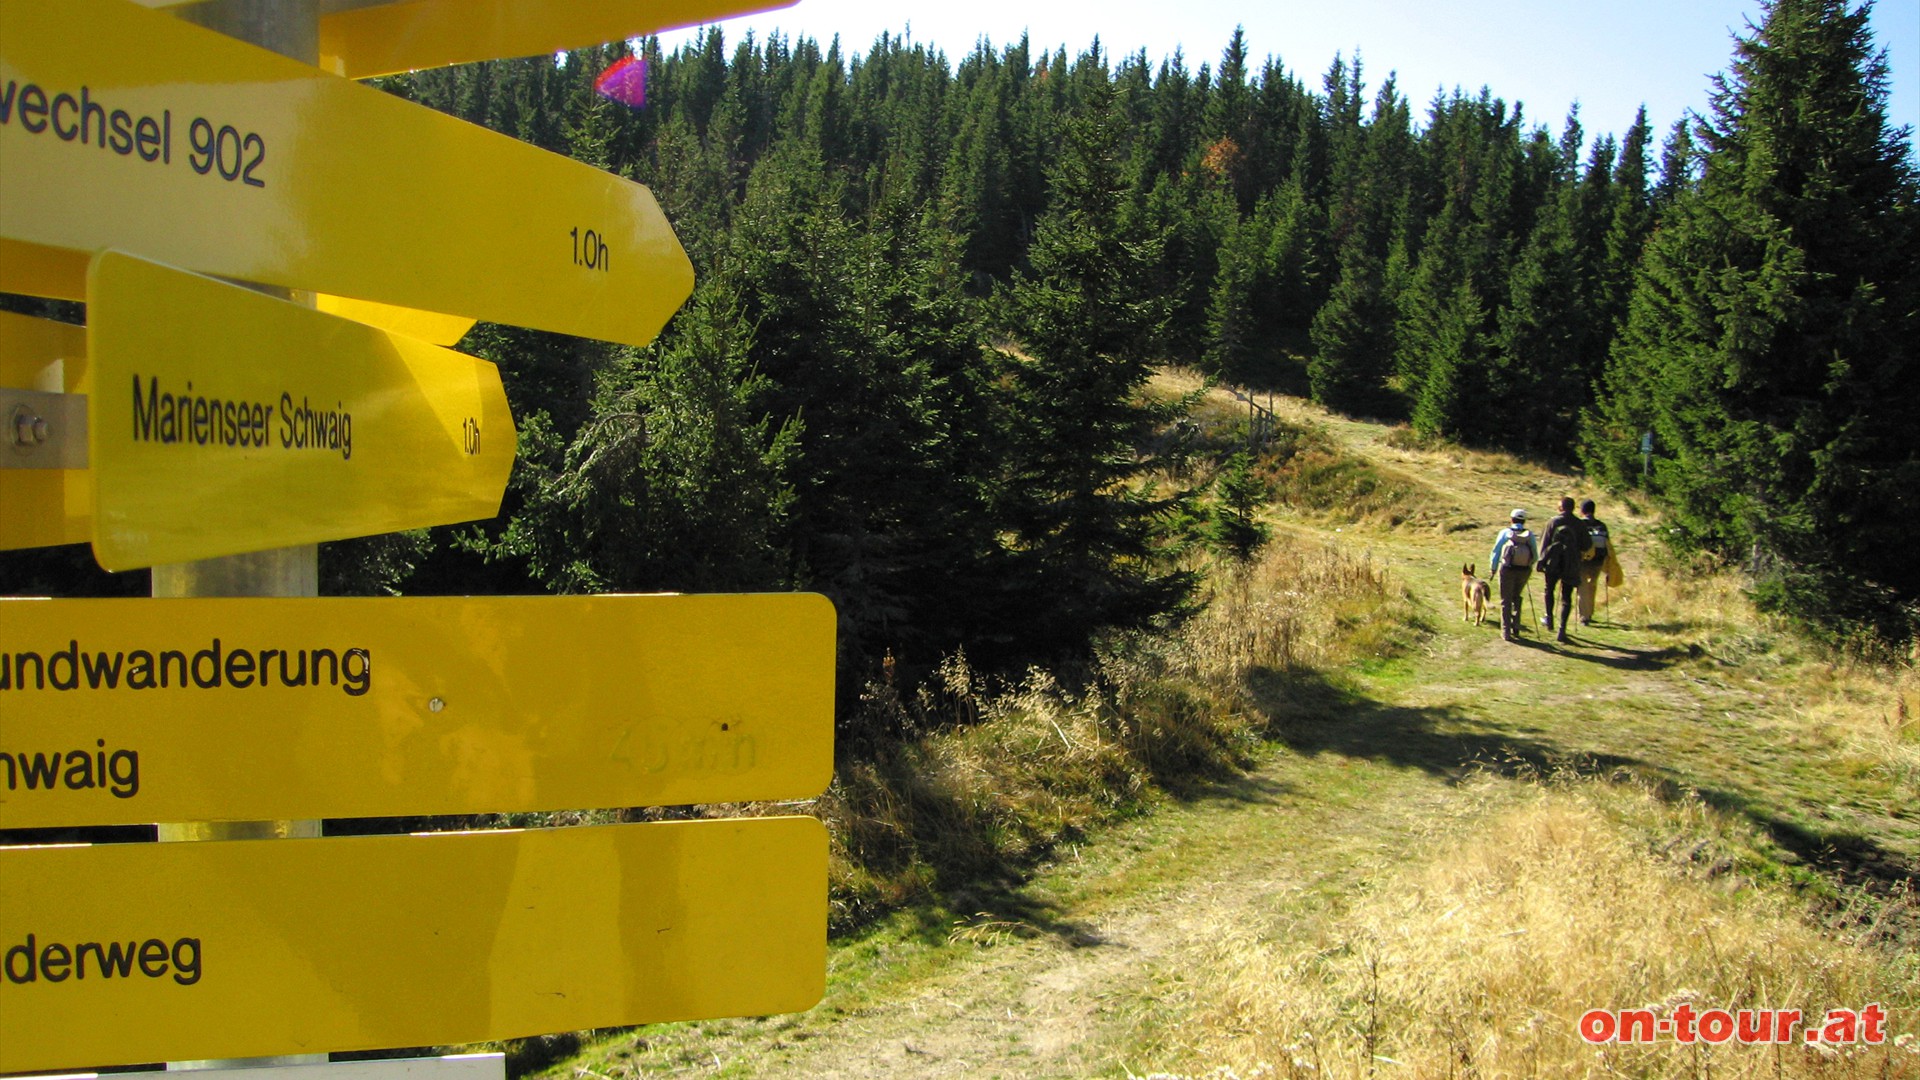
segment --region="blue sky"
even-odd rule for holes
[[[1314,89],[1336,53],[1362,55],[1370,92],[1392,70],[1403,93],[1422,106],[1439,89],[1487,87],[1507,101],[1523,101],[1528,118],[1556,130],[1576,99],[1587,134],[1624,131],[1643,102],[1659,134],[1689,109],[1705,111],[1711,74],[1724,70],[1732,53],[1732,37],[1762,10],[1757,0],[1484,0],[1455,6],[1427,0],[1265,0],[1231,3],[1220,0],[1107,0],[1103,3],[972,0],[915,6],[866,0],[801,0],[793,7],[724,23],[729,42],[750,26],[762,37],[770,28],[827,40],[837,33],[849,51],[864,52],[881,31],[910,31],[913,40],[939,46],[953,61],[983,36],[999,47],[1029,30],[1035,45],[1083,51],[1097,33],[1110,55],[1145,49],[1154,62],[1182,48],[1190,68],[1216,60],[1236,25],[1244,25],[1253,57],[1276,56]],[[1879,0],[1872,19],[1878,45],[1888,49],[1894,80],[1890,112],[1894,123],[1920,129],[1920,0]],[[664,35],[669,47],[684,39],[687,32]]]

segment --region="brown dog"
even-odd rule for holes
[[[1490,596],[1490,586],[1488,582],[1477,578],[1474,564],[1463,564],[1462,579],[1463,621],[1470,621],[1477,625],[1484,625],[1487,604]]]

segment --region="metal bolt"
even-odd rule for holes
[[[46,420],[36,415],[25,406],[16,406],[13,417],[13,440],[17,446],[36,446],[47,442],[49,430]]]

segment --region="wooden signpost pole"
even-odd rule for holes
[[[318,596],[318,545],[309,544],[188,563],[153,566],[151,592],[154,597],[309,597]],[[212,0],[179,10],[180,18],[306,63],[319,62],[319,0]],[[157,829],[162,842],[278,838],[318,838],[321,834],[320,819],[276,821],[161,823]],[[248,1059],[170,1061],[169,1070],[310,1064],[328,1061],[325,1053]],[[263,293],[298,302],[291,290],[254,285]]]
[[[287,596],[302,597],[318,596],[317,545],[308,545],[152,568],[152,594],[157,597]],[[179,9],[177,17],[311,65],[319,61],[319,0],[210,0]],[[261,292],[283,299],[297,299],[291,290],[253,285]],[[318,821],[307,823],[312,831],[286,835],[318,835]]]

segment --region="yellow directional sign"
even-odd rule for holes
[[[405,336],[441,346],[452,346],[458,343],[475,323],[474,319],[324,294],[315,296],[316,310],[367,324]]]
[[[90,253],[19,242],[0,235],[0,291],[66,300],[83,300],[85,279]],[[0,165],[0,176],[4,173],[4,165]],[[0,83],[0,95],[6,88]]]
[[[95,485],[94,550],[102,567],[118,570],[491,517],[497,514],[515,452],[516,436],[497,368],[485,361],[135,257],[108,252],[96,257],[89,290],[90,458]]]
[[[78,543],[91,539],[92,491],[90,475],[83,469],[33,469],[0,467],[0,506],[7,508],[0,516],[0,550]],[[0,312],[0,388],[40,391],[48,393],[85,393],[88,381],[84,328],[10,313]],[[0,438],[0,455],[10,451]],[[13,418],[0,415],[0,424]]]
[[[85,327],[0,310],[0,386],[55,392],[75,390],[85,381],[86,365]]]
[[[512,4],[488,0],[414,0],[355,7],[323,17],[320,24],[322,66],[353,79],[476,61],[543,54],[633,38],[663,30],[696,25],[738,15],[790,6],[795,0],[516,0]]]
[[[796,0],[517,0],[509,5],[493,0],[359,0],[342,10],[323,15],[320,20],[322,67],[354,79],[468,62],[555,53],[792,5]],[[184,7],[201,0],[135,0],[144,7]]]
[[[0,258],[27,266],[0,270],[0,278],[33,280],[56,272],[25,257],[37,247],[87,252],[113,247],[203,273],[631,344],[649,341],[691,291],[691,266],[650,192],[629,181],[123,0],[3,0],[0,14],[0,237],[34,247],[0,248]]]
[[[102,600],[0,599],[0,828],[149,822],[424,815],[809,798],[823,792],[831,776],[835,616],[828,600],[809,594],[534,597]]]
[[[793,1012],[816,1004],[824,989],[827,837],[818,820],[786,817],[407,836],[0,849],[0,1071],[42,1070],[205,1057],[237,1057],[460,1043],[657,1021]]]
[[[28,295],[80,301],[85,299],[86,274],[90,263],[90,253],[41,246],[0,238],[0,292],[13,292]],[[316,309],[439,345],[451,346],[457,343],[475,323],[474,319],[319,293],[314,295]]]

